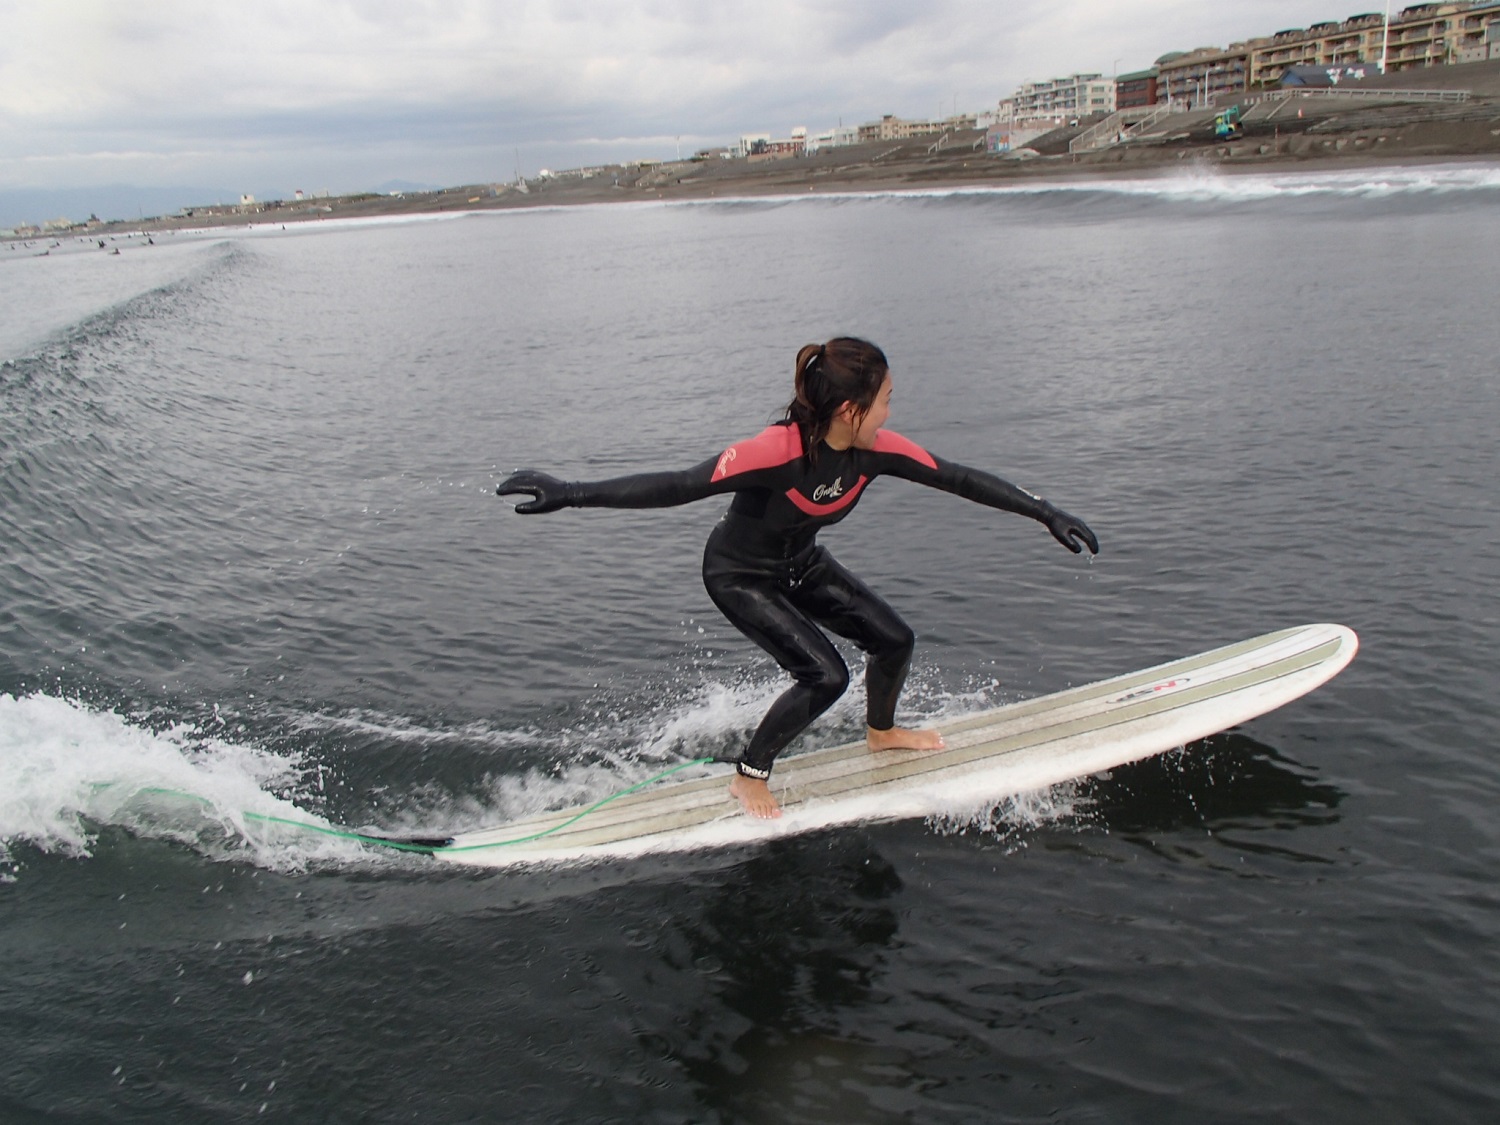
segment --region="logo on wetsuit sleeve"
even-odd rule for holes
[[[837,498],[844,493],[841,477],[837,477],[831,484],[817,486],[812,493],[813,502],[821,502]]]
[[[732,446],[725,450],[718,462],[713,479],[718,479],[727,475],[729,465],[737,458],[738,454],[736,448]]]

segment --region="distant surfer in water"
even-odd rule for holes
[[[593,483],[566,482],[534,470],[518,471],[497,487],[498,495],[529,494],[533,499],[516,505],[517,513],[547,513],[565,507],[653,508],[681,505],[717,494],[734,493],[729,509],[708,538],[702,566],[710,599],[737,629],[769,653],[795,681],[772,705],[738,760],[729,791],[752,817],[775,818],[781,811],[767,784],[776,756],[844,693],[849,683],[849,670],[824,630],[852,641],[867,654],[867,743],[872,750],[943,748],[938,731],[896,727],[895,708],[911,662],[915,634],[890,606],[816,543],[817,531],[846,517],[872,479],[883,474],[905,478],[991,507],[1032,517],[1073,553],[1098,551],[1098,539],[1085,523],[1026,491],[989,474],[941,459],[909,440],[883,428],[890,414],[892,379],[884,352],[865,340],[843,337],[800,349],[795,363],[795,396],[781,421],[688,470],[637,474]]]

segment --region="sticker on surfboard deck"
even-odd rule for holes
[[[594,807],[565,808],[455,837],[430,852],[442,861],[490,866],[624,856],[745,845],[773,837],[845,824],[973,811],[1004,798],[1106,770],[1184,745],[1283,706],[1330,680],[1354,658],[1359,640],[1353,631],[1338,624],[1312,624],[1278,631],[1143,670],[969,716],[941,726],[946,745],[941,751],[869,751],[862,741],[779,758],[770,783],[784,814],[774,821],[746,817],[727,793],[725,767],[702,767]]]
[[[1135,690],[1112,701],[1116,703],[1122,703],[1130,700],[1180,688],[1192,682],[1188,677],[1180,677]]]

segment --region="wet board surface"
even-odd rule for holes
[[[665,780],[579,816],[586,806],[567,808],[459,836],[431,853],[442,861],[492,866],[722,847],[837,825],[977,810],[995,801],[1136,761],[1229,728],[1288,703],[1331,679],[1353,659],[1359,643],[1353,631],[1337,624],[1315,624],[1286,629],[1143,670],[1005,706],[940,725],[947,744],[943,751],[870,751],[860,742],[786,756],[778,761],[770,784],[785,813],[776,821],[746,818],[727,793],[728,767],[700,767],[712,776]]]

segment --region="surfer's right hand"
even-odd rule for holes
[[[534,470],[522,470],[513,474],[497,487],[496,494],[502,496],[520,494],[530,494],[534,499],[516,504],[514,511],[525,514],[547,513],[569,505],[568,483]]]

